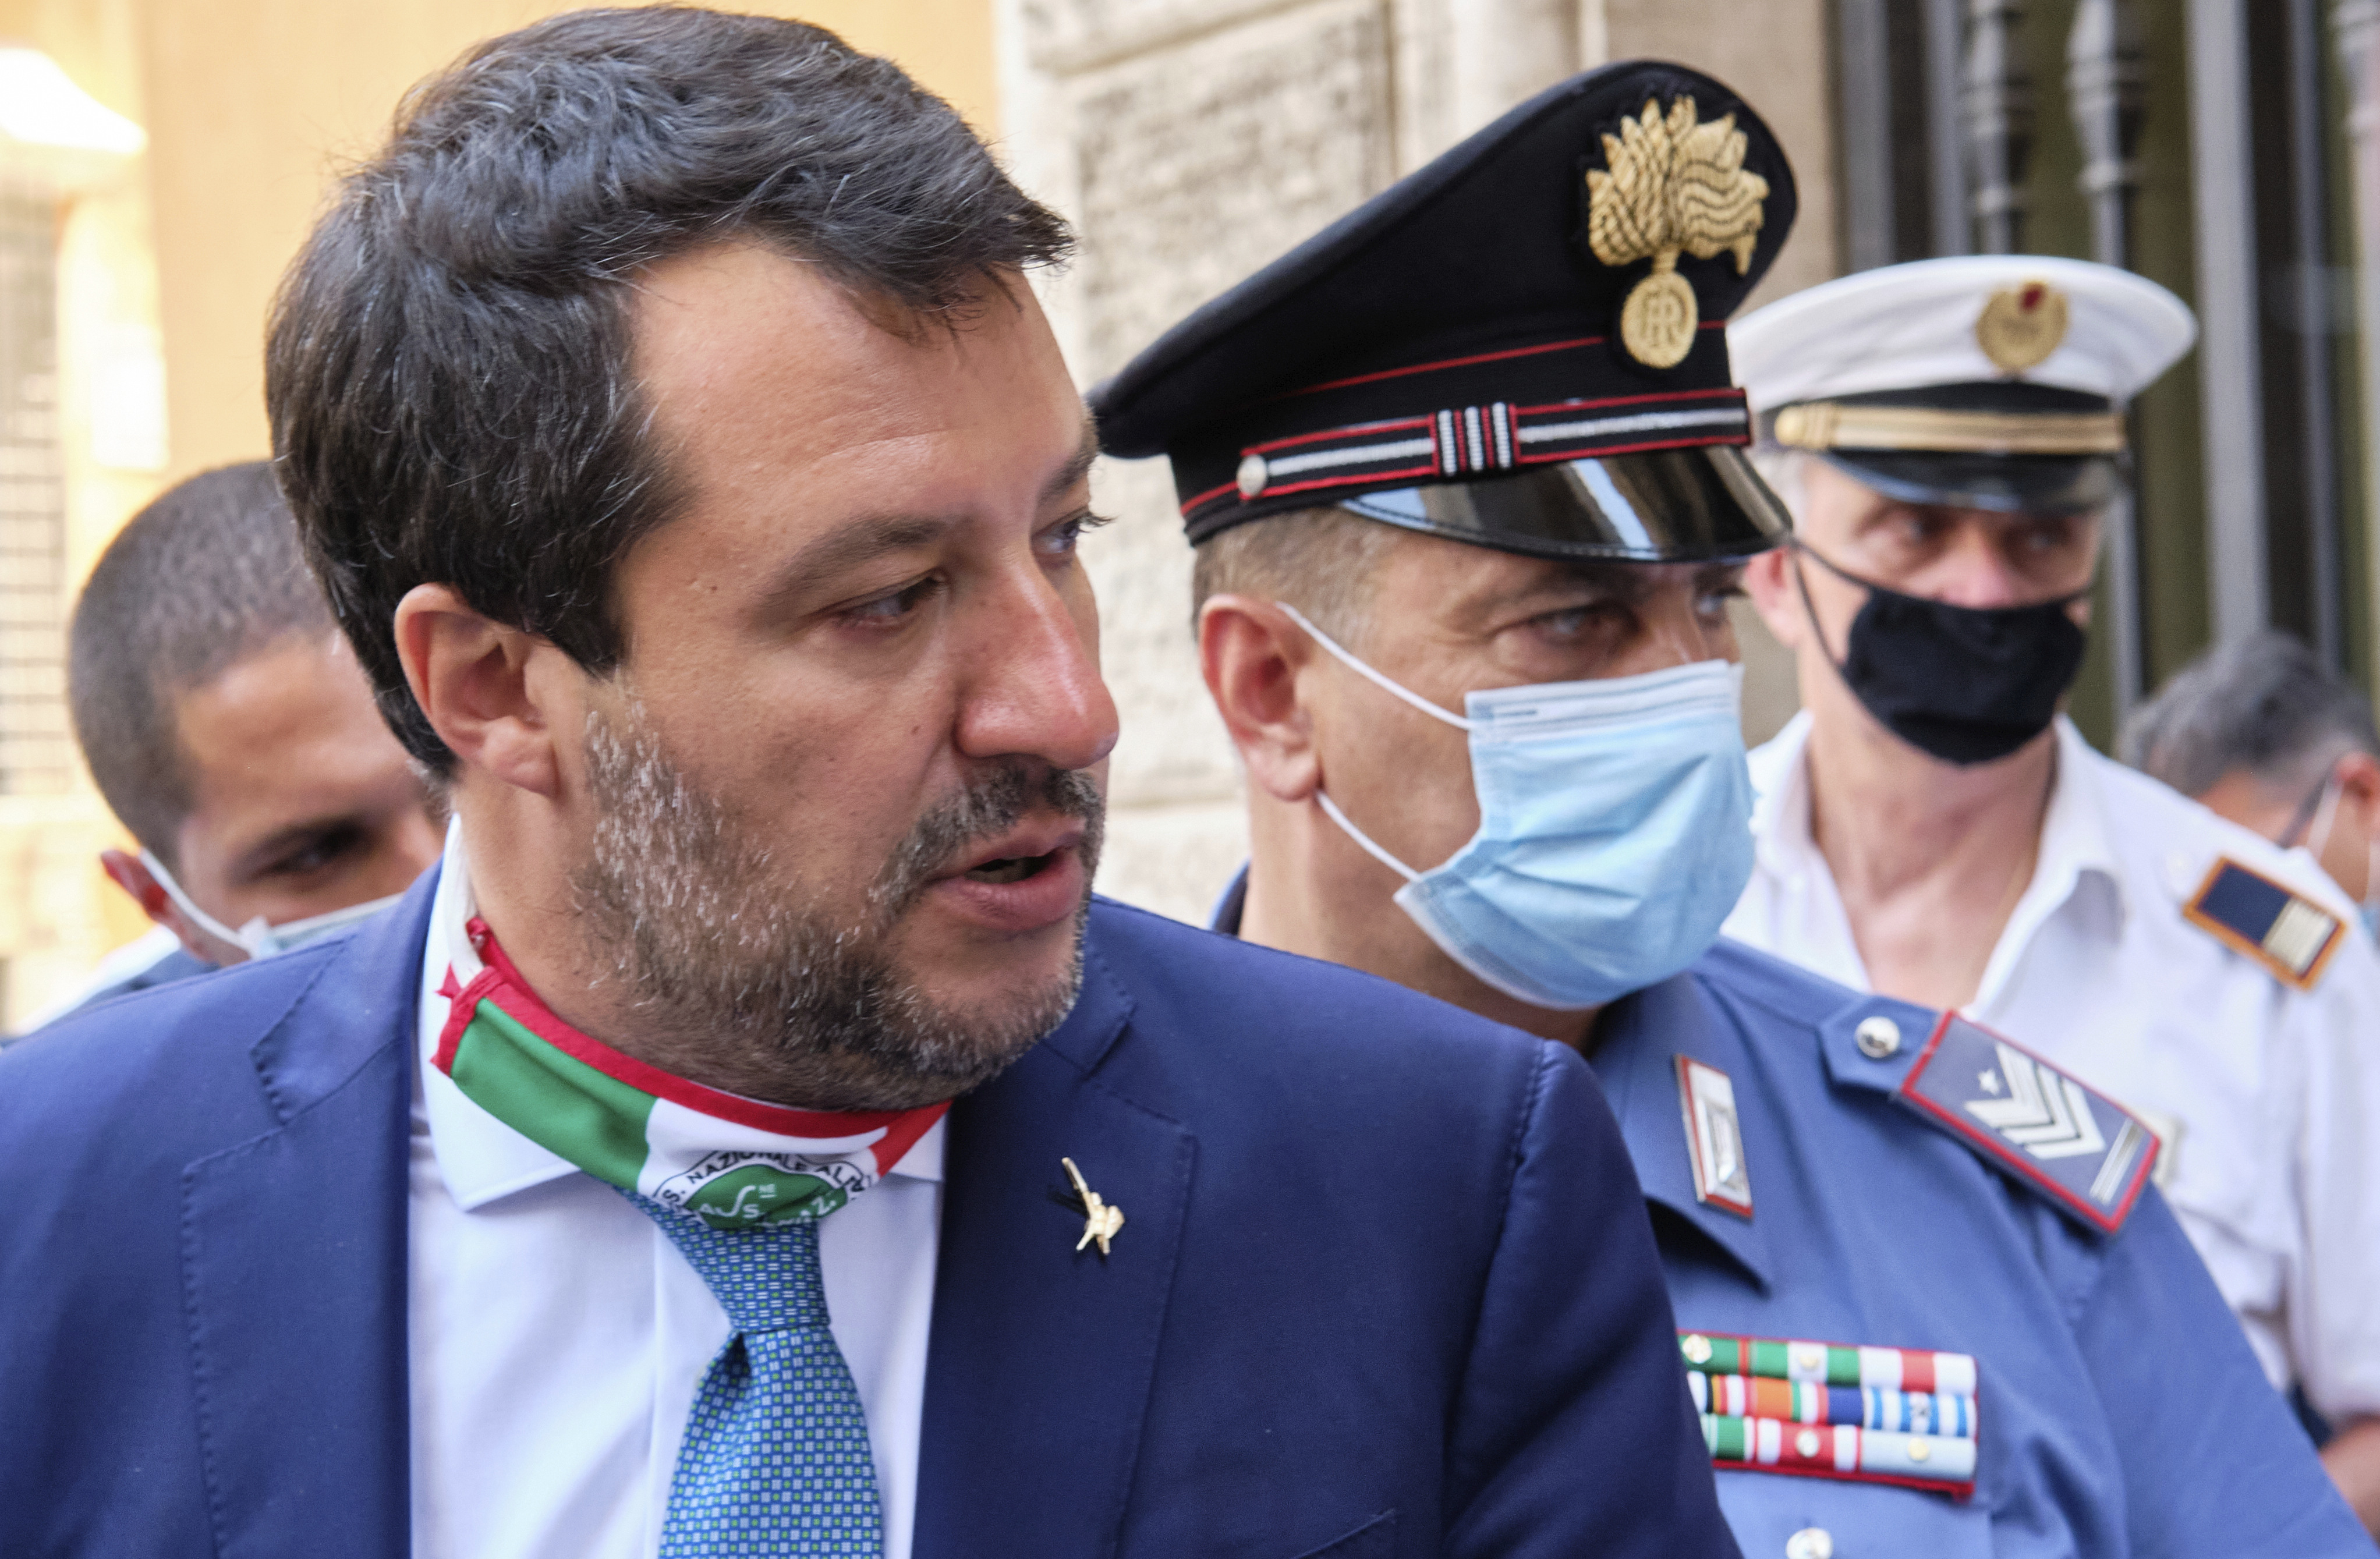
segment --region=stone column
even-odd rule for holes
[[[1004,151],[1022,181],[1076,224],[1081,253],[1070,272],[1044,282],[1043,295],[1078,381],[1087,388],[1111,374],[1168,325],[1392,181],[1399,161],[1395,103],[1399,28],[1416,26],[1385,0],[1002,0]],[[1102,610],[1102,664],[1122,712],[1123,733],[1111,767],[1111,816],[1101,891],[1184,919],[1199,919],[1245,852],[1238,761],[1200,683],[1190,626],[1190,562],[1165,462],[1102,463],[1093,477],[1095,504],[1115,521],[1084,546]]]
[[[2352,147],[2352,216],[2355,236],[2355,292],[2364,457],[2365,511],[2372,536],[2380,538],[2380,0],[2333,0],[2331,21],[2347,107],[2347,125]],[[2368,598],[2380,603],[2380,545],[2367,545]],[[2367,669],[2374,685],[2380,685],[2380,633],[2373,635],[2373,664]]]
[[[2147,68],[2137,10],[2130,0],[2081,0],[2068,40],[2068,106],[2084,155],[2079,185],[2092,204],[2095,260],[2110,266],[2129,266],[2131,202],[2143,174],[2136,153],[2146,96]],[[2104,518],[2107,620],[2104,628],[2112,665],[2117,721],[2120,727],[2143,694],[2138,540],[2132,495],[2129,487],[2109,507]]]

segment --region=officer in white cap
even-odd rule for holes
[[[2352,908],[2316,867],[2094,751],[2059,710],[2082,658],[2103,513],[2125,483],[2125,404],[2189,349],[2195,329],[2187,308],[2154,283],[2107,266],[2041,257],[1964,257],[1872,270],[1790,296],[1730,326],[1732,362],[1753,402],[1764,467],[1795,515],[1792,545],[1752,561],[1745,584],[1770,628],[1796,655],[1803,712],[1753,756],[1757,862],[1727,933],[1856,987],[1962,1012],[2038,1052],[2152,1122],[2164,1142],[2159,1178],[2276,1385],[2302,1394],[2331,1473],[2369,1527],[2380,1519],[2380,1166],[2368,1127],[2380,1118],[2380,961],[2351,927]],[[2073,1130],[2048,1096],[1988,1111],[2011,1149],[2044,1157],[2072,1150]]]

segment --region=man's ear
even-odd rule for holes
[[[1742,578],[1744,589],[1774,637],[1788,650],[1798,650],[1809,620],[1793,573],[1795,564],[1791,547],[1781,545],[1755,555],[1746,562]]]
[[[565,699],[569,679],[555,678],[552,659],[567,659],[551,642],[483,616],[448,585],[416,586],[401,599],[394,617],[395,640],[411,693],[440,738],[467,764],[516,788],[551,798],[560,792],[560,768],[552,731],[566,728],[582,711],[554,707]]]
[[[1274,603],[1226,593],[1209,598],[1200,609],[1197,628],[1202,673],[1216,707],[1246,767],[1252,783],[1279,801],[1302,804],[1317,792],[1320,778],[1311,718],[1299,700],[1298,674],[1312,654],[1311,642]]]
[[[165,890],[138,856],[115,848],[102,851],[99,860],[107,877],[138,904],[152,923],[169,926],[178,918]]]
[[[245,960],[245,949],[231,947],[196,926],[181,911],[140,858],[120,850],[111,849],[101,852],[100,864],[111,881],[135,900],[152,922],[173,933],[188,954],[205,962],[218,966]]]
[[[2380,835],[2380,758],[2357,749],[2342,755],[2334,767],[2333,775],[2338,788],[2341,806],[2354,811],[2367,836]]]

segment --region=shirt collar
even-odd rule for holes
[[[1244,861],[1208,913],[1208,929],[1228,937],[1238,937],[1244,914],[1250,866]]]
[[[459,987],[479,973],[481,963],[466,928],[479,912],[459,816],[450,821],[438,886],[433,900],[422,964],[419,1064],[425,1126],[439,1170],[449,1195],[466,1213],[579,1171],[574,1165],[513,1129],[472,1102],[431,1060],[449,1012],[445,976],[451,967]],[[934,1124],[889,1171],[889,1176],[939,1182],[942,1177],[945,1118]]]
[[[2126,879],[2113,844],[2103,801],[2094,777],[2097,756],[2070,719],[2060,714],[2055,723],[2057,768],[2044,816],[2032,878],[2014,908],[1988,961],[1971,1010],[1983,1011],[2010,979],[2034,937],[2051,919],[2086,892],[2097,894],[2110,919],[2110,934],[2119,934],[2128,912]]]
[[[1983,1008],[2010,974],[2034,934],[2076,897],[2086,882],[2097,882],[2119,932],[2128,911],[2126,882],[2094,774],[2097,755],[2067,716],[2055,720],[2056,771],[2040,836],[2034,874],[2013,911],[1985,973],[1974,1007]],[[1755,792],[1755,819],[1757,858],[1763,871],[1791,883],[1820,864],[1812,832],[1807,750],[1813,718],[1805,709],[1747,758]]]
[[[1798,711],[1774,737],[1747,755],[1747,764],[1755,792],[1754,822],[1756,858],[1762,870],[1790,881],[1801,876],[1815,849],[1810,828],[1811,811],[1805,753],[1813,720],[1808,710]]]

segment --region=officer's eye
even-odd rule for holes
[[[1626,609],[1614,603],[1594,602],[1559,609],[1531,619],[1528,626],[1544,636],[1558,643],[1566,643],[1609,629],[1626,617]]]
[[[1745,598],[1746,594],[1738,579],[1730,579],[1703,586],[1697,593],[1697,610],[1704,617],[1716,619],[1726,616],[1730,601]]]
[[[358,825],[342,825],[305,838],[269,861],[257,872],[258,878],[302,876],[315,873],[360,850],[364,842],[364,831]]]

